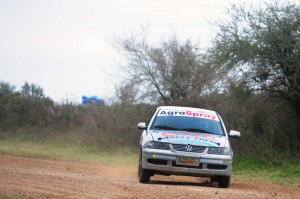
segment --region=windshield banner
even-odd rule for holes
[[[194,117],[208,119],[216,121],[219,121],[217,114],[211,111],[199,110],[200,111],[190,110],[185,110],[187,111],[179,110],[180,111],[176,110],[160,110],[157,116],[181,116]]]

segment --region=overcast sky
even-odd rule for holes
[[[45,94],[57,102],[61,102],[67,99],[79,103],[82,95],[96,95],[101,98],[108,98],[114,96],[114,85],[120,81],[121,75],[118,66],[123,61],[111,44],[113,36],[119,37],[128,32],[138,32],[141,25],[149,25],[149,33],[152,39],[160,41],[175,33],[180,38],[200,41],[201,47],[206,47],[209,43],[210,36],[214,34],[215,28],[206,21],[215,21],[221,18],[226,8],[231,4],[262,4],[264,0],[138,0],[0,0],[0,81],[4,81],[16,86],[19,91],[25,81],[40,85],[44,90]]]

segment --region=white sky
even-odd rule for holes
[[[101,98],[108,98],[114,96],[114,85],[120,81],[121,75],[117,65],[123,61],[111,44],[113,36],[119,37],[127,32],[138,32],[141,25],[150,25],[150,35],[153,40],[160,41],[175,33],[182,39],[190,39],[199,41],[204,47],[208,45],[210,36],[214,34],[214,28],[207,21],[215,21],[220,18],[230,4],[262,4],[264,0],[137,0],[0,0],[0,81],[4,81],[16,86],[18,91],[25,82],[39,84],[44,90],[45,94],[57,102],[68,100],[80,103],[82,95],[96,95]]]

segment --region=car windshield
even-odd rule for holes
[[[179,116],[175,116],[168,115],[164,116],[157,116],[152,125],[150,129],[153,130],[173,130],[184,131],[204,133],[215,134],[220,135],[224,135],[221,125],[220,121],[217,121],[210,119],[195,117]]]

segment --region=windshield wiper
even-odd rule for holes
[[[156,125],[153,127],[165,130],[180,130],[180,129],[173,127],[165,125]]]
[[[200,132],[210,134],[216,134],[209,131],[203,129],[193,128],[185,128],[180,130],[187,131],[196,132]]]

